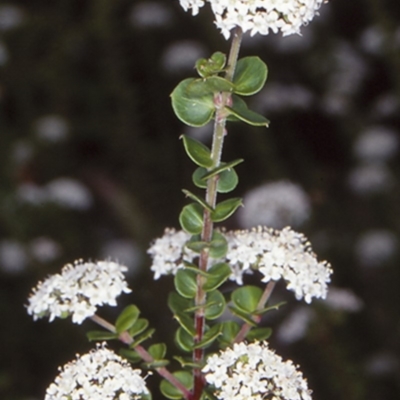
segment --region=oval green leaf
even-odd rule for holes
[[[182,229],[189,233],[193,235],[198,234],[202,232],[203,224],[203,207],[196,203],[191,203],[191,204],[184,206],[179,216],[179,221]]]
[[[175,113],[179,120],[190,126],[199,127],[207,124],[213,117],[215,109],[212,93],[199,97],[190,96],[188,92],[188,86],[196,80],[193,78],[188,78],[178,84],[178,85],[171,94],[172,106]]]
[[[195,298],[197,291],[197,276],[195,272],[191,270],[185,269],[179,269],[176,274],[174,278],[174,284],[177,291],[180,295],[186,298]]]
[[[211,214],[211,218],[213,222],[220,222],[225,220],[231,216],[237,209],[238,207],[242,205],[242,199],[240,198],[234,198],[223,201],[216,206],[215,209]]]
[[[224,347],[229,346],[233,343],[236,337],[240,330],[240,326],[237,322],[231,321],[226,321],[222,323],[222,328],[221,335],[218,339],[218,340]]]
[[[207,292],[212,291],[216,289],[220,286],[228,279],[232,272],[230,266],[226,263],[217,263],[211,267],[208,271],[208,275],[205,283],[203,286],[203,290]]]
[[[259,287],[247,285],[237,289],[232,292],[231,299],[234,305],[240,310],[245,313],[251,314],[256,312],[258,304],[263,292]]]
[[[118,317],[115,324],[116,332],[121,333],[128,330],[134,325],[138,318],[140,313],[139,309],[134,305],[129,305],[124,309]]]
[[[211,258],[218,259],[223,257],[227,254],[228,248],[228,244],[226,239],[224,235],[217,231],[214,231],[212,236],[212,240],[210,244],[209,254]]]
[[[225,299],[221,292],[217,290],[214,291],[209,293],[208,292],[205,308],[205,318],[211,320],[213,320],[221,316],[225,309],[226,304]]]
[[[168,305],[173,314],[182,313],[186,312],[185,311],[193,306],[193,301],[190,300],[179,295],[178,293],[174,292],[170,292],[169,296],[168,297]]]
[[[181,327],[179,327],[176,332],[175,337],[176,344],[184,351],[187,352],[192,352],[194,344],[193,337],[193,336],[189,334],[186,330]]]
[[[132,327],[128,330],[129,334],[133,337],[143,332],[149,326],[149,322],[148,320],[143,318],[139,318]]]
[[[212,166],[213,162],[211,158],[211,152],[209,148],[202,143],[186,135],[182,135],[181,137],[183,140],[184,147],[187,154],[192,161],[199,166],[203,167],[208,168]]]
[[[254,328],[250,330],[246,336],[247,341],[253,341],[257,340],[258,341],[262,341],[267,339],[271,336],[272,332],[272,329],[267,327],[262,327],[258,328]]]
[[[168,381],[166,380],[162,380],[160,386],[160,390],[162,394],[166,397],[170,399],[177,400],[182,398],[183,396],[182,392]],[[172,374],[189,390],[193,388],[193,383],[192,374],[186,371],[177,371]]]
[[[233,80],[234,86],[235,84],[234,92],[238,94],[247,96],[252,95],[260,91],[263,87],[265,83],[267,78],[268,70],[266,65],[259,57],[255,56],[251,56],[240,59],[237,64]]]
[[[235,95],[232,95],[233,102],[232,107],[226,107],[233,116],[246,123],[253,126],[264,126],[269,127],[269,120],[263,116],[253,111],[249,110],[246,103],[239,97]]]
[[[149,354],[155,359],[153,360],[160,360],[164,358],[166,353],[167,348],[166,344],[162,343],[158,343],[150,346],[148,349]]]
[[[220,324],[216,324],[204,333],[202,340],[194,346],[195,349],[199,348],[203,348],[207,347],[213,343],[222,333],[222,325]]]

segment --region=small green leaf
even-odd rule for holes
[[[228,248],[228,244],[226,239],[224,235],[217,231],[214,231],[212,237],[212,241],[211,239],[209,254],[211,258],[218,259],[223,257],[227,254]]]
[[[236,307],[232,306],[229,306],[229,308],[232,313],[233,314],[243,320],[250,325],[255,327],[257,324],[253,319],[253,315],[249,313],[245,312],[244,312]]]
[[[206,281],[203,286],[203,290],[207,292],[212,291],[216,289],[224,283],[229,277],[232,273],[230,266],[226,263],[217,263],[211,267],[208,271],[209,276],[208,276]]]
[[[119,354],[123,357],[125,358],[132,363],[137,363],[142,361],[142,359],[140,355],[134,350],[123,348],[122,347],[119,351]]]
[[[150,329],[149,329],[137,337],[135,337],[135,341],[131,344],[130,343],[130,348],[134,348],[135,347],[152,336],[156,329],[152,328]]]
[[[116,333],[105,331],[90,331],[86,333],[86,335],[89,341],[101,341],[106,340],[118,339],[119,336],[118,333]]]
[[[206,125],[213,117],[215,109],[213,94],[208,94],[201,97],[193,97],[188,94],[188,86],[196,80],[193,78],[188,78],[179,83],[172,93],[171,92],[172,106],[174,111],[179,120],[190,126],[198,127]]]
[[[186,368],[186,367],[191,368],[196,368],[201,369],[202,366],[200,364],[193,362],[191,358],[186,358],[178,356],[174,356],[173,358],[180,363],[181,367]]]
[[[205,332],[201,341],[194,346],[195,349],[200,348],[204,348],[212,344],[222,333],[222,328],[221,324],[217,324]]]
[[[213,162],[211,158],[211,152],[207,146],[200,142],[186,135],[182,135],[183,142],[185,150],[190,159],[196,164],[202,167],[208,168],[211,167]]]
[[[217,76],[211,76],[206,78],[200,79],[196,79],[190,83],[187,87],[187,94],[192,98],[196,98],[220,92],[232,92],[234,85],[229,81],[224,78]]]
[[[254,314],[257,310],[258,304],[263,292],[260,288],[255,286],[248,285],[239,288],[233,291],[231,297],[232,302],[237,308],[245,313]]]
[[[174,315],[175,319],[178,321],[182,328],[186,330],[190,335],[195,336],[196,332],[193,320],[190,316],[184,313],[178,313]]]
[[[150,346],[148,349],[149,354],[156,360],[160,360],[164,358],[166,353],[167,348],[166,344],[162,343],[158,343]]]
[[[190,241],[185,244],[185,248],[186,247],[193,251],[197,253],[199,253],[204,249],[205,249],[209,247],[209,243],[202,241],[198,240],[200,241]]]
[[[205,209],[210,210],[208,211],[213,211],[213,208],[204,200],[196,195],[185,189],[182,190],[185,195],[195,201],[199,204]]]
[[[183,313],[189,308],[193,306],[193,301],[183,297],[178,294],[178,293],[174,292],[170,292],[168,298],[168,305],[173,314]]]
[[[198,234],[202,232],[203,224],[203,207],[196,203],[191,203],[191,204],[184,206],[179,216],[179,221],[182,228],[187,232],[191,234]]]
[[[240,198],[232,198],[227,200],[223,201],[216,206],[215,209],[211,214],[211,218],[213,222],[220,222],[225,220],[231,216],[237,209],[238,207],[242,205],[242,199]]]
[[[264,308],[257,311],[257,315],[261,315],[264,314],[269,311],[273,310],[277,310],[283,305],[287,303],[284,301]]]
[[[162,368],[170,364],[169,360],[163,359],[159,359],[161,360],[156,360],[151,362],[147,362],[143,364],[147,369],[153,369]]]
[[[255,56],[251,56],[240,59],[237,63],[235,74],[233,80],[235,87],[234,92],[239,94],[248,96],[256,93],[260,91],[263,87],[265,83],[267,78],[268,70],[266,65],[259,57]]]
[[[180,295],[186,298],[195,298],[197,291],[197,275],[194,271],[186,269],[179,269],[176,274],[174,278],[174,284],[177,291]]]
[[[225,309],[226,304],[225,299],[221,292],[217,290],[208,293],[205,308],[205,318],[209,320],[213,320],[221,316]]]
[[[226,60],[226,55],[220,52],[215,52],[210,59],[201,58],[197,61],[195,66],[198,73],[201,77],[205,78],[216,74],[221,72],[225,66]]]
[[[269,120],[263,116],[259,114],[248,109],[247,105],[239,96],[232,95],[233,102],[232,107],[226,107],[230,113],[240,120],[250,125],[255,126],[264,126],[269,127]]]
[[[238,176],[236,172],[233,168],[222,171],[219,176],[217,186],[217,191],[220,193],[228,193],[234,190],[236,187],[239,181]]]
[[[261,328],[254,328],[250,330],[246,336],[247,341],[253,341],[257,340],[258,341],[262,341],[267,339],[271,336],[272,332],[272,328],[263,327],[259,327]]]
[[[186,352],[192,352],[194,344],[193,337],[193,336],[189,334],[186,330],[181,327],[179,327],[176,332],[175,336],[175,340],[177,344],[180,348],[181,349]]]
[[[207,173],[208,172],[206,168],[200,167],[198,167],[194,172],[192,176],[192,180],[195,185],[200,188],[205,189],[207,188],[207,180],[204,180],[203,178]]]
[[[182,392],[168,381],[163,378],[160,385],[160,390],[163,395],[168,398],[173,400],[177,400],[182,398],[183,396]],[[186,371],[177,371],[172,374],[189,390],[193,388],[193,383],[192,374]]]
[[[129,305],[124,309],[118,317],[115,324],[116,332],[121,333],[128,330],[134,325],[138,318],[140,313],[139,309],[134,305]]]
[[[149,326],[149,322],[148,320],[143,318],[139,318],[135,323],[128,331],[130,335],[130,336],[134,337],[139,334],[143,332]]]
[[[204,181],[216,175],[220,175],[223,171],[229,170],[236,166],[244,161],[243,159],[236,159],[236,160],[226,163],[222,162],[219,166],[212,170],[211,171],[207,171],[205,175],[201,178]]]
[[[240,330],[240,326],[237,322],[231,321],[226,321],[222,323],[222,328],[221,335],[218,339],[221,344],[225,347],[230,346],[234,341],[236,337]]]

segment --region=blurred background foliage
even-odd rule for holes
[[[184,127],[171,112],[169,94],[181,79],[194,75],[194,60],[218,50],[228,52],[228,44],[212,25],[212,14],[204,7],[197,18],[183,12],[177,1],[121,0],[9,0],[0,2],[0,202],[0,398],[6,400],[39,400],[61,365],[92,346],[85,339],[85,329],[95,328],[90,322],[74,327],[69,321],[33,322],[23,308],[30,290],[39,280],[77,258],[94,259],[109,257],[127,264],[132,295],[122,297],[121,303],[135,302],[157,329],[154,341],[165,341],[172,347],[175,324],[166,308],[166,295],[173,285],[169,278],[153,281],[146,250],[151,240],[162,235],[165,226],[177,227],[178,210],[186,203],[180,188],[191,188],[193,166],[185,156],[178,136],[187,132],[209,143],[211,128],[194,130]],[[268,315],[264,324],[274,327],[273,345],[279,353],[301,365],[316,399],[384,400],[400,398],[400,278],[399,251],[400,229],[400,172],[399,151],[400,130],[400,5],[398,0],[333,0],[321,8],[319,17],[303,30],[303,36],[282,38],[275,36],[245,38],[241,55],[258,55],[269,65],[269,77],[265,89],[252,100],[252,106],[273,121],[267,130],[236,124],[229,129],[223,160],[243,157],[246,161],[237,168],[241,180],[236,193],[256,204],[229,222],[230,229],[248,226],[255,219],[279,228],[288,222],[309,237],[319,258],[331,261],[334,271],[332,295],[326,303],[318,302],[307,308],[293,301],[291,293],[277,290],[275,297],[289,302],[280,312]],[[101,310],[101,315],[115,319],[116,310]]]

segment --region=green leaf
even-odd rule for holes
[[[233,303],[237,308],[245,313],[253,314],[257,311],[257,307],[263,292],[259,287],[248,285],[236,289],[232,292],[231,299]]]
[[[188,92],[188,86],[196,80],[193,78],[188,78],[179,83],[172,93],[171,92],[172,106],[174,111],[179,120],[190,126],[198,127],[206,125],[213,117],[215,110],[213,94],[208,94],[201,97],[193,97]]]
[[[200,188],[205,189],[207,188],[207,180],[204,180],[203,178],[207,173],[208,172],[206,168],[200,167],[198,167],[194,172],[192,176],[192,180],[195,185]]]
[[[199,240],[195,241],[197,240],[191,240],[186,243],[185,246],[186,247],[193,251],[197,253],[199,253],[204,249],[208,248],[210,244],[206,242]]]
[[[204,199],[200,198],[196,195],[185,189],[182,190],[185,195],[195,201],[199,204],[205,209],[210,210],[208,211],[213,211],[213,209]]]
[[[174,278],[174,284],[177,291],[180,295],[186,298],[195,298],[197,291],[197,275],[194,271],[186,269],[179,269],[176,274]]]
[[[229,308],[232,313],[233,314],[243,320],[250,325],[255,327],[257,324],[253,319],[253,314],[248,313],[244,312],[236,307],[232,306],[229,307]]]
[[[193,362],[191,358],[186,358],[178,356],[174,356],[173,358],[180,363],[181,367],[186,368],[186,367],[191,368],[196,368],[201,369],[202,366],[200,364]]]
[[[236,166],[244,161],[243,159],[236,159],[236,160],[226,163],[222,162],[219,166],[212,170],[211,171],[207,171],[205,175],[201,178],[203,181],[208,179],[216,175],[220,175],[223,171],[229,170]]]
[[[212,166],[213,162],[211,158],[211,152],[207,146],[200,142],[186,135],[182,135],[181,137],[183,141],[184,147],[187,154],[192,161],[199,166],[203,167],[208,168]]]
[[[156,360],[159,360],[164,358],[166,354],[167,347],[166,344],[162,343],[158,343],[150,346],[148,349],[149,354]]]
[[[220,324],[216,324],[204,333],[202,340],[194,346],[195,349],[200,348],[204,348],[212,344],[222,333],[222,325]]]
[[[125,308],[118,317],[115,324],[116,332],[121,333],[128,330],[134,325],[138,318],[140,313],[139,309],[134,305],[130,305],[126,307]]]
[[[224,235],[217,231],[213,231],[212,240],[211,239],[209,254],[211,258],[218,259],[223,257],[227,254],[228,248],[228,244],[226,239]]]
[[[237,209],[238,207],[242,205],[242,199],[240,198],[232,198],[227,200],[223,201],[216,205],[215,209],[211,214],[211,218],[213,222],[220,222],[225,220],[231,216]]]
[[[119,354],[123,357],[125,358],[132,363],[137,363],[143,361],[140,355],[134,350],[123,348],[122,347],[119,351]]]
[[[239,96],[232,95],[233,102],[232,107],[226,107],[233,116],[246,123],[253,126],[264,126],[269,127],[269,120],[259,114],[248,109],[247,105]]]
[[[130,343],[130,348],[134,348],[135,347],[152,336],[156,329],[152,328],[150,329],[149,329],[137,337],[135,337],[135,341],[131,344]]]
[[[228,193],[234,190],[236,187],[239,181],[236,171],[232,168],[222,171],[219,177],[217,185],[217,191],[220,193]]]
[[[105,331],[90,331],[86,333],[86,335],[89,341],[100,341],[107,340],[118,339],[119,336],[118,333],[116,333]]]
[[[271,336],[272,332],[272,328],[263,327],[259,327],[261,328],[254,328],[250,330],[246,336],[247,341],[253,341],[257,340],[258,341],[262,341],[267,339]]]
[[[197,61],[195,66],[198,73],[201,77],[205,78],[216,74],[221,72],[225,66],[226,60],[226,55],[220,52],[215,52],[210,59],[201,58]]]
[[[283,305],[287,303],[284,301],[264,308],[257,311],[257,314],[260,315],[264,314],[269,311],[273,310],[277,310]]]
[[[268,70],[266,65],[259,57],[251,56],[240,59],[237,64],[233,80],[235,87],[234,92],[239,94],[248,96],[256,93],[260,91],[263,87],[265,83],[267,78]]]
[[[192,352],[194,344],[193,336],[189,334],[186,330],[181,327],[179,327],[176,332],[175,336],[175,340],[177,344],[180,348],[181,349],[186,352]]]
[[[170,399],[177,400],[182,398],[183,396],[182,392],[168,381],[163,378],[160,385],[160,390],[162,394],[166,397]],[[186,371],[177,371],[172,374],[189,390],[193,388],[193,383],[192,374]]]
[[[221,316],[225,309],[226,304],[225,299],[221,292],[217,290],[208,293],[205,308],[205,318],[209,320],[213,320]]]
[[[178,313],[174,315],[175,319],[178,321],[182,328],[186,330],[190,335],[195,336],[196,332],[193,320],[190,316],[184,313]]]
[[[231,321],[226,321],[222,323],[222,328],[221,335],[218,339],[221,344],[225,347],[230,346],[234,341],[236,337],[240,330],[240,326],[237,322]]]
[[[139,318],[135,323],[128,331],[131,337],[132,336],[133,337],[143,332],[149,326],[149,322],[148,320],[143,318]]]
[[[182,229],[189,233],[193,235],[198,234],[202,232],[203,224],[203,207],[196,203],[191,203],[191,204],[184,206],[179,216],[179,221]]]
[[[217,263],[211,267],[208,271],[208,276],[206,281],[203,286],[203,290],[207,292],[212,291],[216,289],[220,286],[228,279],[232,272],[230,266],[226,263]]]
[[[189,96],[194,98],[203,97],[203,96],[220,92],[232,92],[235,86],[229,81],[224,78],[217,76],[212,76],[206,78],[200,79],[196,79],[189,84],[186,89]]]
[[[193,301],[183,297],[178,294],[178,293],[174,292],[170,292],[170,293],[168,297],[168,305],[173,314],[184,313],[188,309],[194,305]]]

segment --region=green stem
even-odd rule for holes
[[[221,160],[224,138],[226,134],[226,114],[225,107],[231,103],[231,94],[226,92],[215,94],[214,103],[216,108],[213,139],[211,151],[211,156],[213,163],[209,170],[213,169],[219,166]],[[227,68],[225,76],[227,80],[232,81],[234,75],[243,34],[241,28],[236,28],[233,33],[233,37],[227,63]],[[215,208],[217,197],[217,190],[218,176],[214,176],[207,181],[206,202],[213,208]],[[194,339],[194,343],[199,343],[203,339],[205,320],[204,313],[204,309],[200,307],[195,314],[195,319],[196,335]],[[204,210],[204,222],[201,237],[204,242],[210,242],[212,238],[213,228],[210,211],[207,209]],[[191,400],[199,400],[205,384],[203,376],[200,369],[194,369],[194,385],[193,394]],[[197,276],[197,292],[195,300],[196,306],[204,306],[206,303],[206,294],[203,289],[204,278],[200,275]],[[209,258],[208,248],[201,252],[199,260],[199,269],[205,272],[208,268]],[[196,349],[193,353],[193,361],[197,364],[201,365],[204,358],[204,353],[203,349]]]
[[[190,399],[191,395],[190,391],[174,376],[164,367],[161,367],[155,369],[157,373],[181,391],[185,399]],[[94,322],[110,332],[116,333],[115,326],[99,316],[95,314],[91,318]],[[133,348],[139,356],[147,363],[151,363],[155,361],[153,357],[149,354],[145,348],[140,345],[138,345]],[[135,341],[126,330],[119,335],[119,340],[125,344],[130,345]]]

